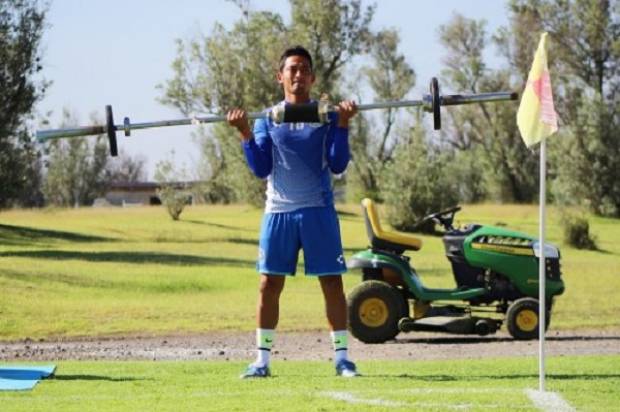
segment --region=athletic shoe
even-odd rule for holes
[[[342,359],[336,366],[336,374],[339,376],[347,377],[347,378],[359,376],[356,370],[356,365],[352,362],[346,359]]]
[[[271,376],[270,370],[268,366],[257,366],[251,363],[247,368],[244,374],[240,376],[241,379],[252,378],[265,378]]]

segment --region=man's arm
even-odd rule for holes
[[[333,173],[339,174],[344,172],[350,159],[350,154],[348,138],[349,133],[348,129],[349,121],[357,112],[356,104],[352,101],[343,101],[338,106],[338,112],[336,124],[331,127],[326,144],[328,166]]]
[[[263,119],[257,119],[254,126],[254,133],[250,129],[246,112],[239,109],[234,109],[228,112],[227,117],[228,123],[239,131],[241,140],[241,144],[249,167],[256,176],[260,178],[265,178],[271,173],[273,161],[272,158],[272,142],[268,132],[266,121]]]
[[[348,138],[348,128],[344,128],[334,125],[330,129],[326,142],[327,158],[327,162],[330,169],[334,174],[339,174],[344,172],[350,159],[350,154]]]
[[[242,140],[242,145],[248,165],[254,174],[261,179],[265,178],[271,173],[273,164],[272,147],[272,140],[268,133],[266,121],[263,119],[257,119],[254,128],[253,136],[246,140]]]

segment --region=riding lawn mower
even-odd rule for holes
[[[451,289],[426,288],[410,262],[411,258],[403,253],[407,250],[418,251],[422,246],[422,240],[410,234],[383,230],[373,202],[367,198],[361,202],[370,245],[368,249],[354,254],[347,264],[350,269],[361,269],[363,281],[350,292],[347,299],[350,332],[359,340],[366,343],[381,343],[394,338],[401,332],[420,331],[437,331],[458,334],[473,334],[482,336],[494,333],[505,323],[512,338],[523,340],[538,338],[539,325],[538,290],[539,247],[537,239],[521,233],[500,227],[471,224],[458,228],[453,227],[455,214],[462,208],[456,207],[428,215],[421,220],[420,225],[430,220],[444,228],[443,241],[447,257],[451,264],[457,288]],[[555,246],[545,243],[544,250],[546,285],[546,328],[549,324],[554,298],[563,293],[564,287],[560,267],[560,252]]]

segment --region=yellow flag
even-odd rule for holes
[[[556,132],[558,128],[557,116],[554,107],[550,77],[547,62],[546,43],[547,33],[542,33],[530,72],[529,72],[527,84],[523,93],[517,116],[517,124],[522,137],[526,145],[530,147]]]

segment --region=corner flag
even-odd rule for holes
[[[558,130],[557,115],[554,108],[551,84],[547,63],[546,42],[547,33],[542,33],[530,72],[529,72],[527,84],[522,96],[521,102],[517,114],[517,124],[522,137],[526,145],[530,147],[549,136]]]
[[[540,150],[539,213],[539,230],[538,249],[539,273],[539,392],[545,392],[545,345],[546,305],[545,238],[546,149],[546,138],[558,130],[557,116],[554,107],[551,85],[547,62],[546,47],[546,41],[547,33],[542,33],[518,111],[517,116],[517,125],[525,143],[529,148],[540,141]]]

